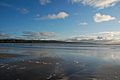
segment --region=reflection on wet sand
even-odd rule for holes
[[[68,50],[61,48],[58,49],[54,48],[45,48],[40,47],[36,48],[32,48],[32,46],[26,48],[24,45],[22,48],[22,45],[17,45],[17,46],[10,48],[12,47],[7,47],[5,50],[5,46],[0,48],[0,80],[120,80],[120,73],[119,52],[119,48],[110,49],[110,47],[101,47],[103,48],[97,47],[78,47],[81,49],[79,50],[77,46],[76,48],[78,49],[66,49]]]
[[[91,78],[92,80],[92,75],[90,71],[86,69],[87,65],[79,62],[79,61],[66,62],[66,61],[58,57],[42,57],[38,59],[31,59],[24,61],[9,63],[4,63],[0,64],[0,80],[74,80],[81,79],[86,80],[84,79],[89,80]]]

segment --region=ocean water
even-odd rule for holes
[[[70,44],[54,43],[39,43],[27,44],[29,43],[23,44],[1,43],[0,46],[0,54],[4,54],[8,55],[9,54],[14,55],[18,55],[14,57],[6,57],[0,58],[0,80],[46,80],[120,80],[120,45],[98,45],[84,44],[68,43]],[[13,73],[11,75],[11,72],[15,72]],[[24,76],[21,76],[21,74],[23,75],[24,73]],[[43,66],[45,67],[40,67]]]

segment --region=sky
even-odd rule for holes
[[[62,39],[82,36],[82,38],[86,36],[92,36],[92,38],[97,35],[97,36],[100,35],[106,35],[104,39],[120,39],[120,38],[117,37],[120,36],[120,0],[0,0],[0,38],[4,38],[13,36],[17,38],[20,37],[26,37],[30,39],[35,39],[33,38],[39,39],[43,39],[52,38],[50,39],[57,38]]]

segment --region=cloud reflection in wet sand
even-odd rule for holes
[[[18,45],[18,47],[6,48],[6,51],[4,46],[3,50],[1,46],[0,51],[2,52],[6,52],[11,54],[11,50],[15,55],[15,53],[21,55],[30,56],[32,57],[27,57],[27,59],[20,57],[22,59],[12,62],[8,62],[8,61],[4,63],[0,63],[0,80],[81,80],[79,79],[86,80],[118,80],[120,79],[119,74],[120,76],[119,65],[119,47],[114,46],[96,47],[88,47],[90,46],[84,47],[78,47],[71,49],[72,48],[68,49],[70,47],[65,48],[64,45],[61,49],[61,45],[59,48],[59,45],[54,48],[43,48],[39,47],[37,48],[33,46],[29,47]],[[9,56],[10,60],[12,59]]]
[[[119,51],[120,53],[119,46],[118,47],[116,46],[107,46],[105,47],[101,47],[103,48],[99,47],[95,48],[95,47],[83,50],[78,51],[76,52],[80,54],[77,55],[82,55],[83,56],[96,58],[100,60],[111,62],[113,62],[120,63],[120,55]]]

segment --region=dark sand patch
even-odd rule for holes
[[[21,55],[13,54],[5,54],[7,53],[3,54],[5,53],[0,53],[0,58],[11,58],[16,57]]]
[[[16,62],[4,64],[0,64],[0,80],[93,80],[93,76],[92,76],[91,72],[90,72],[87,70],[86,69],[87,66],[86,65],[82,65],[82,63],[78,62],[67,62],[63,59],[59,57],[42,57],[38,59],[28,59],[30,60]]]
[[[5,64],[0,64],[0,80],[57,80],[65,78],[66,79],[64,72],[61,66],[61,62],[62,60],[58,58],[54,58],[46,57],[48,58],[43,58],[35,60],[29,60],[20,62]]]

